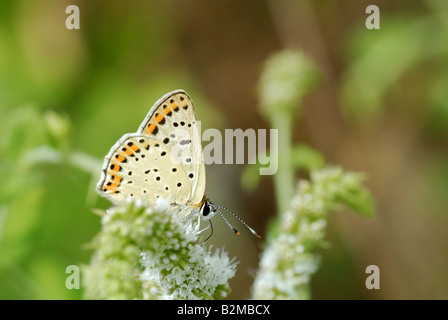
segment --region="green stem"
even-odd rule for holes
[[[279,214],[283,213],[288,209],[289,203],[294,193],[294,172],[291,161],[292,145],[292,129],[294,118],[289,114],[285,112],[276,112],[271,117],[271,128],[278,128],[278,170],[274,177],[274,184],[276,197],[277,209]]]

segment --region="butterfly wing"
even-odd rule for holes
[[[156,200],[160,197],[172,199],[172,202],[184,204],[191,198],[190,180],[181,165],[173,163],[170,159],[170,151],[168,147],[158,140],[143,134],[135,133],[124,135],[111,149],[104,162],[102,174],[97,186],[97,189],[100,194],[106,197],[114,203],[119,202],[129,197],[133,197],[147,199],[151,204],[155,204]]]
[[[170,154],[170,158],[175,162],[180,163],[188,178],[191,191],[190,196],[187,202],[194,205],[200,203],[204,197],[206,177],[201,142],[201,134],[199,122],[197,120],[193,102],[186,92],[182,90],[175,90],[165,95],[156,102],[151,109],[138,129],[137,133],[144,134],[161,142]]]

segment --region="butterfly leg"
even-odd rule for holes
[[[203,242],[204,244],[210,239],[213,234],[213,228],[212,224],[211,219],[207,220],[209,221],[209,227],[208,227],[203,230],[207,230],[205,229],[209,228],[211,229],[211,233],[210,234]]]

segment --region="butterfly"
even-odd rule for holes
[[[193,102],[187,93],[182,90],[176,90],[166,94],[157,101],[152,107],[136,132],[123,135],[112,147],[104,160],[101,177],[97,185],[97,192],[115,204],[129,198],[139,198],[144,199],[154,206],[159,198],[171,199],[173,205],[187,205],[197,211],[201,219],[208,220],[212,229],[210,218],[218,212],[234,233],[240,234],[227,220],[220,209],[225,210],[233,215],[251,231],[255,236],[260,237],[258,233],[234,213],[223,206],[213,203],[205,196],[206,174],[201,143],[201,135]]]

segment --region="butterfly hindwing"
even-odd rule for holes
[[[155,204],[157,198],[161,197],[169,199],[176,203],[186,203],[191,197],[191,180],[181,164],[177,164],[171,160],[171,156],[169,148],[158,140],[146,135],[137,133],[133,134],[126,134],[112,147],[104,162],[102,176],[97,187],[98,191],[115,203],[123,200],[129,197],[134,197],[147,199],[150,203]]]

